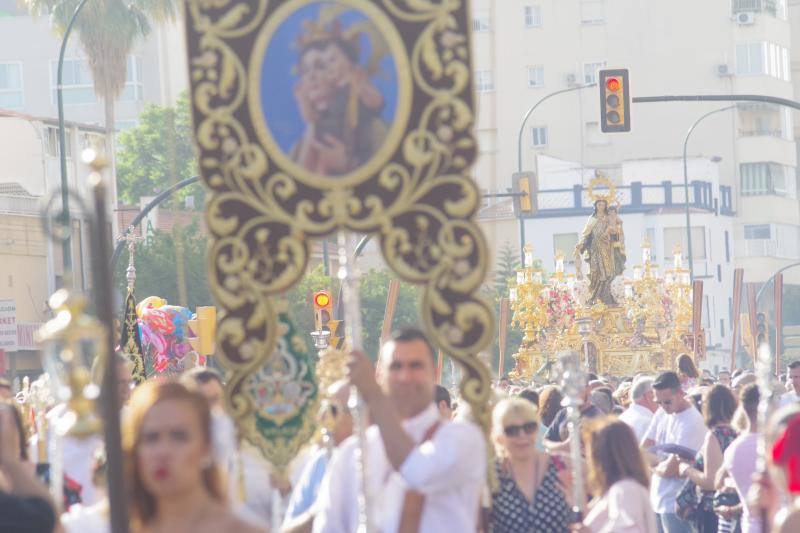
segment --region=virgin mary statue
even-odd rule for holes
[[[617,226],[608,214],[608,202],[603,199],[597,199],[594,205],[594,212],[587,222],[582,232],[575,249],[575,255],[578,277],[582,278],[581,264],[584,259],[589,265],[589,306],[601,302],[609,307],[618,305],[611,293],[611,285],[619,270],[615,260],[613,236]]]

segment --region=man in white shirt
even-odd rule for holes
[[[636,379],[633,384],[630,391],[631,401],[630,405],[618,418],[633,429],[638,443],[641,442],[653,418],[653,414],[659,406],[655,403],[654,393],[652,387],[654,379],[645,375]]]
[[[796,402],[800,402],[800,360],[795,360],[790,363],[787,368],[787,384],[790,390],[780,397],[780,408]]]
[[[684,396],[680,380],[675,372],[662,372],[655,380],[652,386],[655,391],[656,401],[663,410],[664,416],[655,416],[653,422],[658,424],[658,428],[650,428],[643,444],[646,449],[654,445],[674,444],[682,446],[695,452],[701,448],[707,431],[702,415]],[[658,517],[657,523],[660,533],[691,533],[694,529],[691,523],[681,520],[676,513],[676,497],[684,482],[679,476],[679,461],[677,455],[672,454],[654,466],[651,487],[651,502]]]
[[[350,381],[359,391],[375,424],[366,432],[366,491],[371,505],[369,510],[374,532],[387,533],[410,530],[426,533],[449,531],[467,532],[476,531],[480,497],[486,474],[486,445],[483,435],[477,426],[466,421],[444,422],[434,402],[435,378],[434,351],[421,331],[411,329],[398,332],[383,347],[376,377],[372,364],[363,353],[353,352],[349,364]],[[344,442],[331,461],[320,491],[314,529],[315,533],[355,533],[358,528],[359,465],[357,459],[358,439],[354,437]]]

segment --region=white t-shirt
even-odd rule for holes
[[[800,402],[800,395],[794,392],[790,391],[780,396],[780,407],[786,406],[796,402]]]
[[[722,467],[726,469],[733,481],[740,499],[744,504],[743,508],[742,525],[743,533],[761,533],[761,521],[758,515],[751,515],[747,501],[747,494],[752,484],[752,477],[756,470],[758,433],[748,433],[737,437],[724,452]]]
[[[640,442],[645,435],[651,423],[654,416],[653,412],[649,409],[636,403],[632,403],[618,418],[633,429],[637,442]]]
[[[656,430],[655,444],[677,444],[696,451],[702,447],[707,431],[702,415],[694,406],[690,405],[683,412],[667,414],[659,419],[659,426]],[[656,513],[675,513],[675,502],[677,494],[685,481],[683,478],[662,478],[654,473],[651,484],[651,502]]]

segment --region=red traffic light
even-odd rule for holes
[[[616,77],[609,77],[606,81],[606,85],[607,89],[613,92],[619,91],[622,85],[620,79]]]
[[[331,303],[331,299],[330,295],[326,292],[319,292],[314,295],[314,305],[319,308],[327,307]]]

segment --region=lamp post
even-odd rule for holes
[[[688,178],[687,151],[689,139],[695,128],[706,118],[714,114],[728,110],[733,109],[736,105],[731,105],[711,111],[698,118],[688,130],[683,143],[683,171],[684,183],[686,228],[688,252],[688,257],[690,280],[690,285],[694,278],[693,261],[693,253],[691,235],[690,212]]]
[[[71,224],[69,210],[69,189],[66,158],[66,140],[63,99],[63,88],[62,83],[64,58],[69,37],[76,19],[88,0],[82,0],[77,6],[66,28],[61,44],[57,68],[57,97],[58,115],[60,170],[62,209],[62,218],[66,231],[66,235],[62,242],[63,258],[63,268],[65,274],[72,270],[71,237]]]
[[[518,136],[518,163],[517,172],[522,173],[522,139],[525,126],[528,120],[538,106],[552,97],[560,94],[597,86],[597,83],[591,83],[560,90],[546,95],[539,100],[526,112],[520,125]],[[520,223],[520,252],[522,255],[525,242],[524,219],[520,216],[519,225]]]

